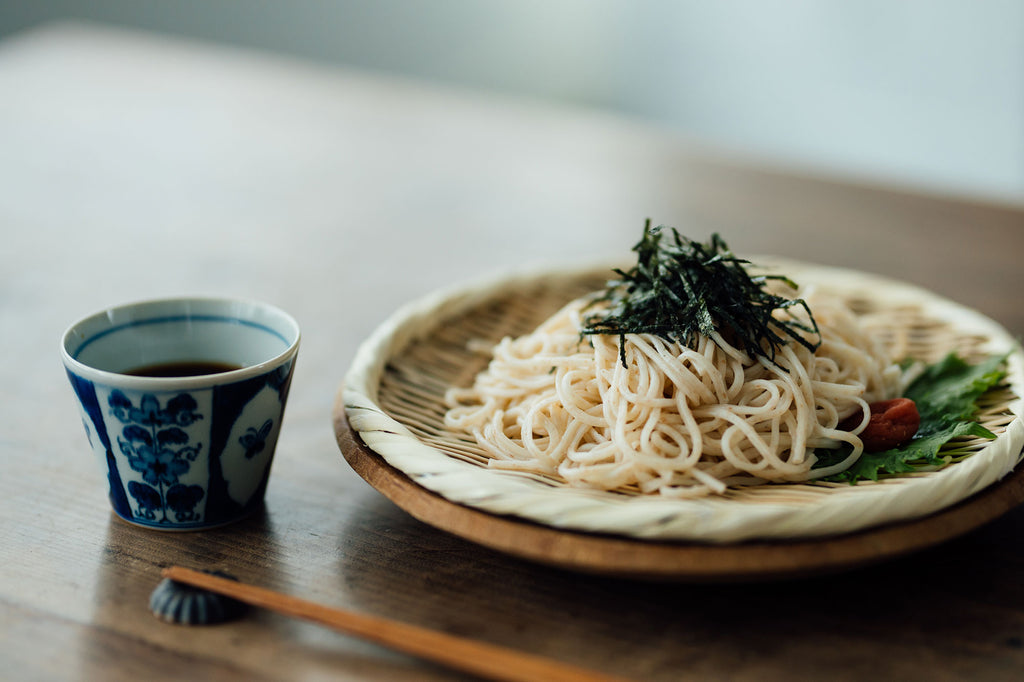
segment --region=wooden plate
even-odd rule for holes
[[[580,489],[530,474],[496,471],[477,443],[444,425],[447,388],[468,385],[489,357],[475,350],[531,330],[566,302],[600,286],[607,268],[553,269],[501,275],[490,281],[434,292],[397,310],[360,346],[333,410],[338,443],[351,466],[378,490],[418,519],[473,541],[521,557],[573,569],[639,577],[714,580],[757,578],[832,570],[880,560],[932,545],[977,527],[1024,500],[1024,474],[1019,474],[1024,435],[1024,353],[1004,329],[977,313],[914,287],[861,273],[787,262],[784,269],[846,298],[865,320],[872,318],[896,356],[935,361],[953,350],[968,358],[1009,352],[1007,385],[997,388],[977,418],[999,438],[965,443],[975,454],[941,470],[854,486],[799,484],[745,487],[723,496],[684,500]]]
[[[749,542],[721,545],[680,542],[659,542],[561,530],[512,517],[492,514],[451,502],[424,488],[385,461],[363,443],[350,427],[340,395],[333,411],[335,436],[344,457],[356,472],[383,495],[418,520],[481,545],[528,560],[572,570],[641,579],[718,582],[782,578],[847,569],[905,555],[962,535],[996,518],[1024,502],[1024,468],[1020,467],[997,484],[954,506],[924,518],[835,537],[798,541]]]

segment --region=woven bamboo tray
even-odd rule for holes
[[[569,300],[602,286],[610,271],[607,263],[575,269],[557,268],[514,274],[434,293],[397,310],[360,348],[338,396],[334,412],[335,431],[343,454],[356,471],[389,498],[421,520],[480,543],[527,558],[578,569],[648,577],[718,578],[784,574],[853,565],[896,555],[936,543],[972,529],[1024,501],[1024,475],[1010,475],[1021,459],[1024,436],[1021,396],[1024,392],[1024,364],[1018,343],[996,323],[975,312],[916,287],[862,273],[761,258],[804,285],[811,284],[842,295],[891,346],[895,355],[935,360],[953,349],[971,359],[994,353],[1010,353],[1008,380],[987,395],[979,419],[999,437],[970,443],[976,454],[943,470],[853,486],[817,483],[753,486],[697,500],[669,500],[626,491],[600,492],[573,488],[549,477],[488,469],[486,456],[470,437],[444,428],[444,393],[450,385],[467,386],[489,358],[474,348],[528,332]]]

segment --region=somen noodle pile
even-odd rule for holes
[[[491,458],[489,466],[549,474],[574,486],[688,497],[724,492],[727,486],[774,481],[801,481],[841,472],[861,455],[860,427],[847,432],[836,427],[850,415],[861,414],[866,425],[870,403],[898,395],[900,371],[860,327],[856,316],[840,302],[806,291],[795,313],[792,301],[771,293],[775,306],[769,323],[786,332],[776,341],[743,338],[739,321],[723,324],[713,309],[701,329],[633,333],[610,316],[627,308],[635,313],[652,300],[651,291],[667,284],[639,282],[636,269],[613,284],[634,300],[595,295],[572,301],[526,336],[504,339],[493,348],[491,361],[470,387],[449,389],[446,426],[470,433]],[[663,259],[666,248],[676,264],[685,256],[702,268],[714,257],[734,268],[738,262],[721,242],[695,246],[676,235],[675,245],[660,245],[648,255]],[[699,273],[695,267],[677,274],[657,265],[649,271],[660,277],[684,277],[684,294],[699,295]],[[849,455],[837,464],[812,469],[817,448],[838,448],[849,443]],[[607,325],[609,332],[594,332],[595,322]],[[760,292],[775,282],[756,280]],[[657,236],[654,230],[645,229],[645,241]],[[719,295],[721,281],[707,285]],[[735,320],[738,304],[726,303],[729,307]]]

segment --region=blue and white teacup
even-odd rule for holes
[[[161,530],[205,529],[234,522],[256,511],[262,504],[299,346],[300,330],[294,318],[272,306],[242,299],[180,298],[140,302],[108,309],[77,322],[63,334],[62,359],[78,401],[88,439],[109,482],[110,501],[117,515],[133,524]]]

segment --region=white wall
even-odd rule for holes
[[[665,88],[634,82],[621,88],[623,104],[711,139],[774,157],[869,177],[876,176],[937,188],[1024,200],[1024,2],[1017,0],[958,1],[954,0],[864,0],[844,2],[730,0],[724,3],[662,3],[660,17],[646,16],[646,30],[656,46],[636,57],[628,69],[635,73],[662,73]]]
[[[1024,204],[1024,0],[430,0],[91,0],[38,0],[34,2],[0,2],[0,35],[52,19],[83,18],[292,53],[300,56],[578,105],[608,108],[647,119],[703,141],[803,169]]]

